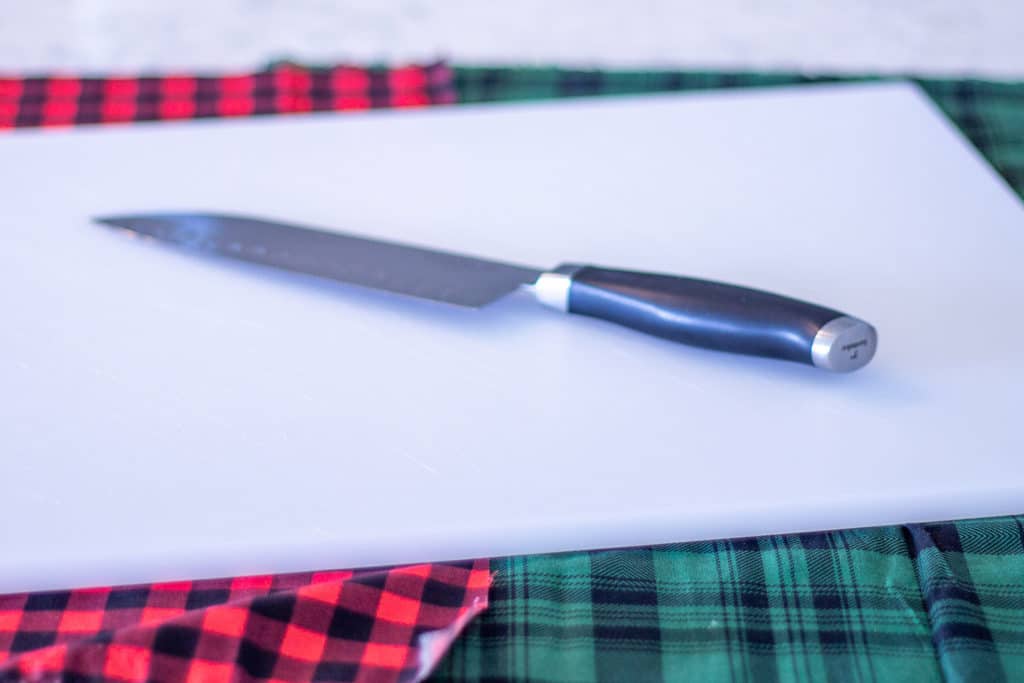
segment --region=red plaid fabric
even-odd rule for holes
[[[451,70],[444,64],[395,68],[363,68],[344,66],[328,68],[308,68],[286,65],[255,73],[215,76],[171,75],[120,78],[114,77],[92,78],[57,76],[26,78],[0,78],[0,128],[129,122],[133,121],[366,109],[382,107],[411,107],[454,102],[455,94]]]
[[[321,572],[0,596],[0,681],[92,682],[179,681],[214,683],[221,681],[414,681],[426,676],[467,622],[486,607],[491,578],[486,560],[473,563],[424,565],[384,570]],[[264,72],[225,76],[163,76],[132,78],[84,78],[72,77],[0,78],[0,128],[66,125],[414,106],[454,102],[452,71],[440,64],[389,69],[277,67]]]
[[[419,681],[428,674],[466,623],[486,607],[491,577],[486,560],[473,563],[422,565],[383,570],[307,573],[0,596],[0,681],[136,682],[149,681],[225,682],[252,681],[297,682],[322,681]]]

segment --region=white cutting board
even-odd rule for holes
[[[142,125],[63,132],[20,132],[0,137],[0,491],[0,592],[606,547],[1024,512],[1024,459],[1020,392],[1024,382],[1024,211],[1018,199],[918,91],[907,85],[865,85],[236,121]],[[868,368],[844,377],[798,365],[691,349],[602,323],[545,310],[521,293],[480,311],[462,310],[196,257],[89,224],[94,214],[191,208],[243,212],[544,266],[573,261],[713,278],[810,299],[866,319],[880,330],[880,351]]]

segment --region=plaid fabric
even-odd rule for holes
[[[677,545],[655,548],[492,560],[496,574],[489,611],[468,628],[434,676],[435,681],[916,681],[1024,681],[1024,517]],[[865,80],[791,74],[635,72],[602,72],[533,68],[456,68],[455,73],[460,102],[475,102]],[[1019,193],[1024,197],[1024,83],[915,79]]]
[[[487,606],[487,590],[492,578],[485,561],[472,563],[412,566],[399,569],[295,574],[0,596],[0,681],[184,681],[210,683],[234,681],[421,681],[466,623]]]
[[[356,110],[381,107],[405,107],[447,103],[454,101],[451,72],[444,64],[395,68],[360,68],[345,66],[329,68],[306,68],[285,64],[259,73],[200,77],[189,75],[116,78],[87,78],[52,76],[32,78],[0,78],[0,128],[122,122],[152,120],[291,113],[334,110]]]
[[[460,102],[477,102],[638,93],[873,80],[869,77],[839,77],[826,75],[702,72],[610,72],[536,68],[457,68],[454,73]],[[978,80],[946,80],[913,78],[989,160],[1000,174],[1024,197],[1024,82],[998,82]]]
[[[1005,681],[1024,680],[1024,517],[687,544],[643,549],[492,560],[497,576],[490,596],[491,608],[465,630],[434,677],[434,681],[524,681],[568,683],[598,681]]]
[[[0,681],[319,681],[409,681],[424,678],[467,622],[486,607],[490,574],[485,561],[473,563],[416,566],[387,570],[327,572],[0,596]],[[132,78],[84,78],[70,77],[0,78],[0,128],[358,109],[436,104],[454,101],[451,73],[444,65],[383,69],[345,67],[310,69],[285,64],[260,73],[226,76],[167,76]]]

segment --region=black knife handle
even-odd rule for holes
[[[869,363],[877,348],[877,334],[871,325],[833,309],[763,291],[706,280],[588,266],[567,265],[541,276],[537,286],[539,298],[550,305],[559,305],[568,312],[606,320],[649,334],[694,346],[729,352],[798,362],[840,372],[852,371]],[[561,285],[560,294],[546,299],[539,293],[546,279],[557,288]]]

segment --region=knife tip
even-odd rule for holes
[[[121,216],[91,216],[91,221],[95,223],[102,224],[114,227],[123,227],[125,217]]]

